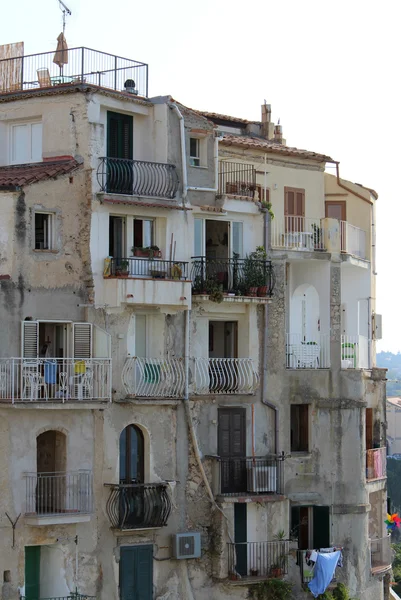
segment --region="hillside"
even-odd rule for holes
[[[387,397],[397,396],[401,396],[401,353],[394,354],[390,352],[379,352],[376,357],[378,367],[384,368],[388,368],[387,379],[390,380],[399,380],[397,381],[387,381]]]

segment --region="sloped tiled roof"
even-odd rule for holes
[[[67,174],[78,168],[80,165],[72,156],[58,160],[48,160],[38,163],[33,163],[0,167],[0,188],[20,187],[40,182],[46,180],[55,178],[61,175]]]
[[[253,122],[258,122],[256,121],[251,121],[244,119],[240,118],[212,112],[200,111],[195,111],[197,112],[201,115],[209,119],[215,119],[219,120],[228,121],[244,124],[252,123]]]
[[[276,142],[257,138],[224,134],[220,142],[223,146],[235,146],[250,149],[259,149],[267,152],[276,153],[289,156],[296,156],[301,158],[310,159],[322,162],[332,161],[332,159],[328,156],[310,151],[286,146]]]

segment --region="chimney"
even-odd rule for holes
[[[283,142],[283,137],[282,126],[279,124],[277,124],[274,128],[274,141],[277,143],[282,144]]]
[[[269,137],[269,126],[271,119],[271,105],[266,103],[266,100],[265,102],[261,107],[261,114],[262,130],[262,134],[267,140]]]

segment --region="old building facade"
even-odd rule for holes
[[[304,551],[334,546],[342,548],[344,565],[335,575],[362,599],[384,599],[383,579],[391,563],[384,523],[386,508],[385,448],[385,374],[375,367],[375,343],[382,325],[375,311],[375,191],[341,180],[338,165],[328,156],[288,147],[264,104],[260,123],[192,110],[168,97],[147,98],[147,65],[77,48],[61,76],[48,56],[14,58],[0,89],[0,323],[0,423],[0,563],[4,576],[3,597],[65,598],[75,591],[101,600],[247,598],[249,587],[272,577],[284,577],[294,583],[294,598],[307,597],[301,586],[308,582]],[[334,165],[336,176],[325,173],[326,165]]]

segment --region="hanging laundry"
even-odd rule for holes
[[[312,580],[308,585],[310,591],[315,598],[324,593],[332,580],[341,554],[340,550],[335,552],[325,553],[318,553],[317,559],[314,570],[314,576]]]

